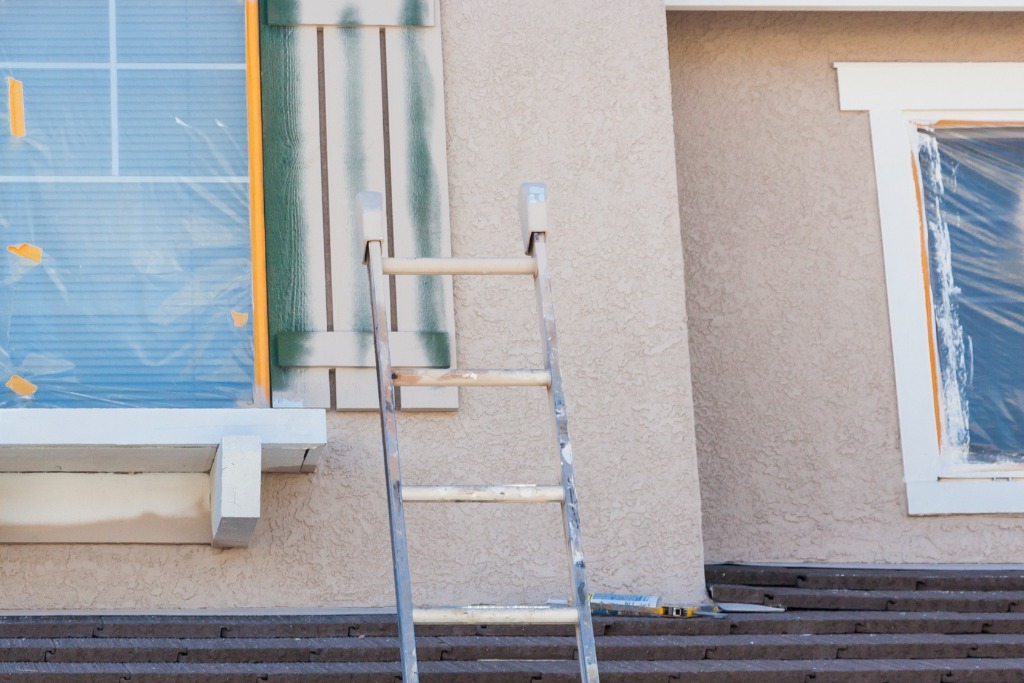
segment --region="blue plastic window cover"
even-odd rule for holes
[[[252,265],[249,215],[244,6],[242,0],[180,0],[172,3],[132,0],[5,0],[0,3],[0,365],[0,407],[236,407],[253,405]],[[17,118],[24,120],[24,134],[17,135]]]
[[[945,458],[968,463],[1024,462],[1024,126],[1002,125],[917,127],[917,149],[929,266],[929,276],[937,367],[942,451]]]

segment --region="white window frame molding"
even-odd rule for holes
[[[260,515],[260,492],[263,472],[313,473],[328,439],[325,410],[278,408],[250,407],[153,409],[143,408],[0,408],[0,543],[41,542],[106,543],[211,543],[223,547],[245,546],[250,540]],[[249,141],[260,141],[261,118],[258,99],[260,76],[258,47],[226,66],[245,70],[246,98],[236,104],[248,114]],[[252,315],[256,347],[253,403],[263,407],[270,385],[259,369],[269,369],[269,358],[258,350],[268,342],[266,325],[255,325],[259,308],[255,300]],[[241,2],[238,29],[243,30],[247,48],[258,44],[259,14],[256,0]],[[248,147],[250,174],[229,179],[252,190],[262,187],[260,144]],[[363,0],[378,20],[398,18],[404,5],[397,0]],[[340,16],[343,0],[310,0],[299,9]],[[251,236],[259,242],[265,241],[258,213],[250,223]],[[433,24],[435,0],[419,0],[426,20]],[[258,276],[253,282],[254,300],[266,286]],[[101,66],[116,68],[116,49]],[[253,248],[252,266],[261,265],[260,248]],[[250,208],[259,212],[261,204],[251,197]],[[117,175],[116,133],[113,174]],[[200,69],[218,69],[224,65],[204,65]],[[293,3],[271,3],[289,8]],[[318,182],[316,205],[321,202]],[[380,48],[374,37],[375,55]],[[116,87],[110,93],[116,103]]]
[[[0,412],[0,473],[39,472],[114,473],[194,473],[211,471],[218,449],[226,437],[257,437],[261,444],[260,470],[264,472],[314,472],[326,441],[326,412],[319,409],[244,408],[232,409],[140,409],[108,408],[33,409],[4,408]]]
[[[888,2],[876,0],[792,0],[781,2],[776,0],[666,0],[666,8],[670,11],[686,10],[779,11],[967,11],[975,12],[1004,11],[1024,11],[1024,3],[1019,0],[979,0],[975,2],[966,2],[962,0],[892,0]]]
[[[1024,122],[1024,63],[837,63],[841,111],[865,111],[869,113],[883,245],[902,450],[910,515],[1009,513],[1024,513],[1024,466],[978,466],[942,461],[935,416],[924,272],[921,266],[921,221],[914,173],[912,136],[916,122],[944,119]]]

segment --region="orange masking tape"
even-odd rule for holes
[[[259,13],[257,0],[246,0],[246,85],[248,104],[248,126],[250,193],[250,218],[253,282],[254,383],[256,391],[255,401],[258,406],[269,406],[271,387],[265,233],[262,110],[260,71]]]
[[[12,391],[23,397],[31,397],[38,389],[37,385],[19,376],[15,375],[8,380],[5,386]]]
[[[7,246],[7,250],[11,253],[36,263],[41,263],[43,253],[43,249],[35,245],[24,243],[25,244]]]
[[[928,338],[933,396],[933,406],[937,440],[941,452],[943,436],[939,387],[939,377],[931,292],[929,260],[927,247],[926,228],[926,222],[920,173],[916,156],[912,152],[911,159],[919,217],[920,243],[926,307],[926,312],[928,323]]]
[[[23,83],[22,82],[8,76],[9,115],[11,136],[20,137],[26,136]]]

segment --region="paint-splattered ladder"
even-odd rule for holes
[[[526,257],[508,259],[422,258],[383,258],[384,214],[382,194],[367,192],[358,195],[358,212],[364,249],[364,262],[368,265],[387,490],[402,661],[403,681],[411,683],[419,681],[413,624],[576,624],[581,678],[585,683],[598,683],[599,677],[585,571],[571,448],[559,361],[550,275],[547,262],[546,185],[524,184],[520,194],[520,213]],[[572,581],[571,598],[567,607],[533,606],[413,608],[404,511],[405,502],[482,503],[560,503]],[[395,386],[540,386],[547,387],[561,459],[561,485],[447,486],[404,486],[401,480],[395,397]],[[418,275],[532,275],[535,282],[546,368],[538,370],[428,370],[391,367],[388,275]]]

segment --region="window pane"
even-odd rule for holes
[[[244,5],[242,0],[176,0],[172,2],[155,2],[151,0],[116,0],[119,60],[123,62],[222,63],[238,62],[238,54],[244,54]]]
[[[119,77],[119,94],[121,171],[126,174],[141,175],[243,176],[247,174],[247,112],[238,104],[246,102],[245,71],[123,71]]]
[[[110,7],[118,21],[114,55],[106,43],[86,69],[64,64],[0,63],[0,75],[22,82],[25,134],[16,136],[10,126],[7,81],[0,82],[0,256],[0,407],[229,407],[253,405],[253,334],[243,5],[237,0],[191,0],[162,7],[137,0],[104,0],[94,13],[102,18],[104,42]],[[79,29],[83,0],[50,0],[46,3],[0,0],[0,37],[9,26],[40,23],[39,4],[47,7],[45,26],[34,29],[41,53],[65,49],[59,43]],[[192,43],[217,43],[206,56],[184,53]]]
[[[32,175],[36,176],[109,174],[112,164],[112,124],[110,102],[110,76],[107,70],[78,70],[69,72],[43,69],[19,70],[0,70],[0,87],[3,91],[0,137],[0,175]],[[30,134],[25,140],[9,137],[9,109],[7,101],[7,82],[3,75],[23,81],[25,117]]]
[[[0,63],[17,62],[109,62],[109,0],[4,0],[0,5]]]
[[[942,414],[944,449],[971,462],[997,462],[1001,460],[1024,460],[1024,246],[1024,128],[1008,127],[919,129],[919,156],[929,255],[932,304],[940,382],[940,406]]]

